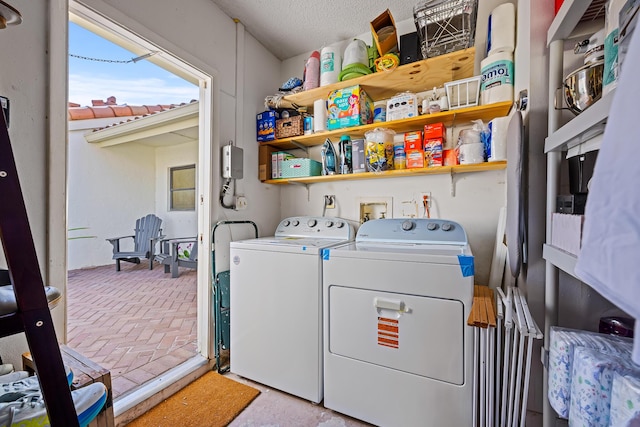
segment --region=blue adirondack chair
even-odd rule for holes
[[[112,259],[116,260],[116,271],[120,271],[120,262],[124,261],[139,264],[141,258],[145,258],[149,259],[149,270],[153,269],[153,263],[155,255],[157,243],[165,237],[162,233],[161,224],[163,220],[153,214],[149,214],[144,217],[138,219],[135,226],[134,235],[124,236],[105,239],[113,245],[113,255]],[[120,251],[120,240],[129,238],[133,239],[134,248],[130,251]]]

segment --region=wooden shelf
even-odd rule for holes
[[[501,170],[506,168],[506,161],[500,161],[496,162],[488,162],[476,164],[449,166],[444,166],[425,168],[393,170],[376,173],[372,172],[339,175],[317,176],[294,178],[287,178],[265,181],[266,184],[276,184],[280,185],[287,184],[308,184],[324,182],[355,180],[361,180],[383,178],[392,178],[414,176],[437,174],[450,174],[480,172],[495,170]]]
[[[430,90],[434,87],[440,87],[446,82],[458,80],[473,76],[475,57],[475,48],[470,48],[458,51],[400,66],[389,72],[379,72],[356,78],[285,96],[284,99],[298,106],[308,107],[312,106],[314,101],[327,98],[329,93],[335,90],[354,85],[361,85],[370,97],[375,101],[389,98],[398,93],[406,91],[419,92]]]
[[[462,124],[479,119],[487,122],[497,117],[502,117],[507,115],[512,105],[510,101],[452,110],[438,113],[421,115],[416,117],[388,122],[379,122],[361,126],[351,127],[307,135],[303,135],[279,139],[272,141],[259,143],[281,149],[290,149],[320,145],[328,138],[339,139],[341,135],[348,134],[352,139],[364,137],[365,132],[378,128],[387,128],[399,132],[405,132],[419,130],[426,124],[442,122],[448,127],[458,124]]]

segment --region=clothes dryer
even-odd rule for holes
[[[239,375],[316,403],[323,400],[322,322],[322,254],[324,249],[353,240],[355,234],[352,226],[339,217],[288,217],[280,222],[273,237],[230,242],[230,371]]]
[[[370,423],[383,426],[472,426],[473,372],[473,329],[466,325],[473,298],[473,258],[464,229],[457,222],[434,219],[381,219],[366,222],[359,228],[355,242],[327,249],[323,258],[324,344],[324,406]]]

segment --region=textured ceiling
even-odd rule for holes
[[[211,0],[231,18],[239,19],[244,25],[246,30],[258,40],[279,59],[284,60],[369,31],[369,22],[389,8],[396,23],[413,17],[413,8],[420,0],[394,0],[393,2],[380,0]]]

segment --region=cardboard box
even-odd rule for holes
[[[425,159],[424,166],[426,167],[443,166],[443,138],[435,138],[431,139],[425,140],[424,147],[424,155]]]
[[[413,131],[411,132],[406,132],[404,135],[405,152],[408,151],[412,151],[416,150],[423,151],[423,146],[422,131]]]
[[[406,169],[417,168],[424,168],[424,150],[413,150],[406,152]]]
[[[402,93],[391,98],[387,101],[386,120],[387,121],[399,120],[418,116],[418,105],[417,96],[412,93]]]
[[[359,173],[366,172],[365,142],[365,139],[353,139],[352,142],[352,165],[353,173]]]
[[[458,164],[458,159],[457,150],[453,149],[445,149],[447,150],[443,150],[443,164],[446,166],[453,166]]]
[[[257,114],[256,118],[257,120],[257,141],[262,142],[271,141],[275,139],[276,118],[276,112],[270,110]]]
[[[378,51],[380,56],[390,52],[398,52],[398,37],[394,19],[389,9],[388,9],[370,22],[370,26],[374,43]],[[381,32],[384,28],[392,27],[392,32],[387,33],[388,30]]]
[[[332,91],[329,95],[327,103],[328,107],[328,115],[327,126],[328,130],[333,130],[353,126],[357,126],[373,123],[373,101],[359,85],[355,85]]]
[[[264,181],[272,178],[272,155],[277,149],[268,145],[259,145],[259,169],[258,176],[260,181]]]
[[[432,124],[428,124],[424,126],[424,140],[440,138],[445,142],[446,140],[446,128],[444,123],[434,123]]]

